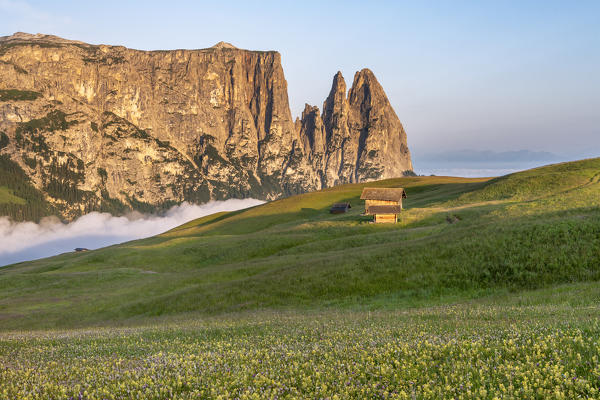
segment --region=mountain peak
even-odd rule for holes
[[[359,71],[358,71],[355,73],[361,76],[373,76],[374,78],[374,73],[368,68],[364,68]]]
[[[0,37],[0,42],[45,42],[66,43],[86,44],[84,42],[66,39],[53,35],[44,34],[40,33],[33,34],[24,32],[15,32],[13,35]]]
[[[145,51],[118,46],[83,44],[50,35],[18,33],[0,40],[0,89],[12,89],[5,93],[2,104],[24,112],[0,122],[11,146],[2,149],[35,184],[41,198],[48,198],[64,219],[72,219],[87,211],[110,209],[116,212],[145,205],[156,209],[166,202],[203,202],[231,197],[252,197],[271,199],[345,183],[400,176],[411,167],[405,136],[398,119],[380,89],[369,86],[375,80],[366,74],[350,103],[347,92],[347,85],[341,72],[336,73],[322,112],[315,106],[305,106],[300,120],[295,124],[291,119],[286,82],[279,52],[242,50],[225,41],[204,49]],[[36,130],[16,140],[20,121],[35,124]],[[55,187],[46,185],[66,174],[69,178]],[[33,219],[46,212],[41,205]],[[128,154],[136,148],[140,157]],[[44,146],[38,145],[38,136],[44,140]]]
[[[227,42],[221,41],[219,42],[210,48],[217,49],[236,49],[238,48]]]

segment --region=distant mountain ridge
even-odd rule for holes
[[[7,167],[0,171],[0,189],[15,197],[35,188],[44,204],[35,212],[26,208],[31,204],[0,204],[0,212],[18,219],[30,219],[55,212],[67,219],[95,210],[121,213],[131,209],[151,211],[184,201],[197,202],[235,197],[272,199],[340,184],[395,177],[413,171],[405,132],[384,91],[369,69],[357,72],[348,94],[342,73],[335,74],[332,90],[324,105],[322,118],[318,108],[308,106],[300,119],[293,122],[288,101],[287,87],[278,51],[243,51],[224,41],[206,50],[139,51],[119,46],[94,45],[41,34],[17,33],[0,39],[0,156]],[[7,171],[20,170],[18,176],[26,176],[29,182],[15,182],[15,174]]]
[[[540,161],[547,162],[561,160],[560,156],[550,152],[525,150],[496,152],[489,150],[472,150],[467,149],[425,154],[419,157],[419,161],[436,162],[467,163],[491,163],[514,162],[535,162]]]

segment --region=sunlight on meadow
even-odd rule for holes
[[[405,313],[389,312],[322,313],[313,315],[263,314],[133,328],[94,328],[61,332],[16,333],[0,335],[0,396],[9,399],[115,399],[132,398],[155,399],[264,399],[322,398],[337,399],[513,399],[531,398],[548,399],[598,398],[600,385],[600,323],[597,318],[584,322],[567,317],[568,309],[545,308],[444,307]],[[558,312],[564,322],[550,324],[536,316],[540,311],[547,314]]]

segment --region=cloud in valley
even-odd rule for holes
[[[0,217],[0,265],[50,256],[70,251],[77,247],[81,247],[93,249],[127,241],[151,236],[161,233],[185,223],[191,220],[222,211],[233,211],[262,204],[263,201],[252,199],[231,199],[224,201],[215,201],[200,205],[194,205],[187,203],[173,207],[161,215],[146,215],[134,212],[126,216],[115,217],[107,213],[92,212],[83,216],[68,224],[63,223],[54,217],[45,218],[38,224],[31,222],[13,222],[7,217]]]

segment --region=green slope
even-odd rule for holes
[[[13,190],[5,186],[0,186],[0,204],[26,204],[25,200],[19,197],[14,195]]]
[[[38,221],[45,216],[52,215],[55,211],[52,205],[45,200],[43,195],[39,190],[34,187],[25,173],[19,165],[10,159],[8,155],[0,155],[0,216],[10,216],[13,220],[20,221],[28,220],[31,221]]]
[[[193,221],[162,235],[86,253],[68,254],[0,269],[0,317],[3,328],[70,326],[141,321],[149,317],[193,313],[201,315],[261,309],[390,308],[448,303],[494,294],[546,287],[572,282],[596,281],[600,275],[600,158],[544,167],[491,180],[441,177],[409,177],[371,183],[367,185],[406,187],[406,209],[397,225],[374,225],[360,215],[363,210],[359,196],[364,184],[347,185],[276,201],[244,211],[218,214]],[[327,210],[331,203],[348,200],[353,204],[352,212],[341,215],[330,215]]]

